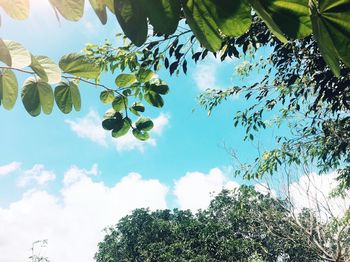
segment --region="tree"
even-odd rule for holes
[[[341,254],[339,259],[335,260],[331,257],[325,257],[322,251],[317,246],[313,245],[312,237],[305,233],[305,228],[298,225],[290,214],[288,202],[258,193],[252,187],[243,186],[239,189],[234,191],[224,190],[214,199],[206,210],[201,210],[196,215],[188,211],[172,210],[161,210],[152,212],[144,209],[135,210],[132,214],[122,218],[116,226],[108,229],[104,240],[99,245],[99,249],[95,257],[98,262],[129,261],[347,261],[346,253]],[[308,230],[316,229],[319,225],[326,226],[317,217],[313,217],[314,224],[310,226],[309,219],[310,210],[305,210],[299,216],[298,220],[308,226]],[[348,240],[341,240],[345,245],[349,246]],[[345,231],[346,236],[349,237],[349,231]],[[332,227],[331,222],[327,226]]]

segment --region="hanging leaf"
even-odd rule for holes
[[[164,34],[172,34],[176,31],[180,17],[180,13],[181,9],[180,1],[176,0],[141,0],[140,2],[148,17],[151,25],[153,26],[155,31]]]
[[[158,93],[151,91],[149,91],[145,93],[144,98],[147,102],[155,107],[159,108],[163,107],[164,103],[164,101],[160,94],[156,94]]]
[[[114,6],[115,14],[123,31],[128,38],[137,46],[141,46],[145,42],[147,38],[148,29],[147,18],[145,12],[143,8],[138,0],[114,0]]]
[[[62,57],[59,63],[59,66],[63,72],[71,74],[78,77],[82,77],[84,78],[97,80],[99,77],[101,72],[101,68],[96,64],[92,62],[85,56],[81,54],[76,53],[72,53]]]
[[[122,120],[123,124],[120,126],[118,126],[112,130],[112,135],[115,139],[116,138],[126,135],[124,134],[127,134],[131,127],[131,120],[127,117]]]
[[[109,131],[114,129],[118,129],[122,128],[123,124],[123,119],[122,115],[118,112],[116,112],[113,110],[109,110],[107,116],[105,113],[105,118],[102,123],[102,126],[104,129]]]
[[[309,0],[265,0],[260,2],[264,7],[266,11],[270,14],[272,19],[285,35],[286,35],[293,39],[302,38],[306,37],[312,33],[312,28],[310,16]]]
[[[28,78],[24,83],[22,91],[22,101],[27,112],[33,117],[37,116],[41,113],[41,109],[45,114],[50,114],[52,111],[54,103],[54,95],[51,86],[46,82],[41,80],[37,80],[33,78]]]
[[[251,7],[246,0],[234,1],[220,1],[206,0],[202,0],[202,5],[205,6],[211,16],[217,25],[221,32],[227,36],[239,36],[247,32],[251,24]]]
[[[167,85],[163,84],[158,85],[156,84],[151,84],[150,86],[150,90],[151,90],[159,94],[164,95],[168,94],[169,92],[169,87]]]
[[[118,87],[125,87],[129,86],[135,82],[136,80],[136,76],[133,74],[121,74],[116,78],[115,82]]]
[[[153,122],[150,118],[142,117],[140,118],[139,118],[135,124],[137,129],[141,131],[145,131],[147,132],[151,130],[154,126]]]
[[[7,65],[11,67],[12,65],[12,61],[11,56],[9,50],[6,45],[4,41],[0,38],[0,61],[4,62]]]
[[[115,97],[114,101],[112,102],[112,106],[114,110],[118,112],[124,110],[128,105],[128,101],[127,97],[119,95],[120,96]]]
[[[209,11],[205,5],[203,5],[202,0],[185,0],[183,5],[183,9],[186,19],[186,20],[192,31],[201,44],[206,48],[211,51],[218,51],[221,47],[222,43],[222,39],[219,33],[218,26],[211,15]]]
[[[21,20],[27,19],[29,15],[29,0],[0,0],[0,5],[5,11],[8,15],[14,19]]]
[[[56,103],[58,107],[64,114],[69,114],[72,110],[73,106],[73,104],[76,111],[80,111],[81,104],[80,99],[80,93],[76,85],[72,82],[67,83],[65,82],[60,82],[55,89],[55,90],[54,94]]]
[[[35,73],[40,77],[40,79],[46,82],[48,81],[48,77],[43,67],[42,66],[36,59],[32,54],[31,57],[31,64],[30,66]]]
[[[145,111],[145,108],[143,104],[141,103],[135,103],[130,107],[130,111],[137,116],[140,116],[139,112],[141,112],[141,113]]]
[[[0,105],[2,104],[5,109],[10,110],[13,108],[16,102],[18,94],[18,83],[15,75],[11,70],[5,69],[0,72],[1,73],[0,78]]]
[[[35,58],[36,62],[40,64],[43,69],[45,73],[47,78],[44,80],[46,81],[50,84],[55,84],[60,82],[61,80],[61,71],[58,65],[53,62],[49,57],[43,56],[35,56]],[[33,64],[33,60],[32,58],[32,62]]]
[[[58,10],[61,15],[66,19],[72,21],[78,21],[83,16],[84,8],[84,4],[85,0],[49,0],[52,6],[57,10]]]
[[[21,69],[26,67],[30,65],[31,63],[31,55],[29,51],[20,44],[16,42],[7,40],[3,40],[8,49],[11,56],[12,62],[12,67],[14,68]]]
[[[100,95],[100,99],[102,103],[107,104],[109,104],[113,102],[115,98],[114,92],[111,90],[105,90],[107,91],[102,91]]]
[[[105,0],[90,0],[90,3],[96,14],[99,18],[101,22],[103,25],[106,24],[107,20],[107,14]]]
[[[133,132],[134,138],[135,136],[138,140],[142,141],[145,141],[149,139],[150,137],[148,132],[141,131],[137,129],[133,129],[132,134]]]
[[[145,83],[151,80],[155,75],[156,74],[152,71],[148,69],[141,68],[138,72],[136,76],[138,81],[142,83]]]
[[[258,15],[265,23],[270,30],[281,42],[285,43],[288,41],[281,30],[278,26],[274,21],[271,15],[262,4],[263,3],[259,0],[248,0]]]
[[[104,0],[106,5],[110,11],[111,12],[114,14],[115,14],[114,7],[114,0]]]

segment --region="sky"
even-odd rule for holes
[[[187,76],[170,77],[166,70],[158,73],[169,85],[172,91],[165,98],[165,107],[159,110],[151,110],[150,115],[156,124],[148,142],[139,142],[130,135],[115,140],[101,126],[101,116],[109,108],[99,102],[100,89],[81,84],[82,110],[64,116],[56,106],[51,116],[41,115],[35,119],[28,115],[19,99],[12,112],[0,108],[0,217],[0,262],[24,262],[30,255],[33,241],[47,239],[49,245],[42,251],[54,262],[93,261],[93,256],[97,249],[97,243],[103,239],[103,228],[116,224],[118,220],[136,208],[146,207],[151,209],[178,208],[196,210],[206,208],[213,196],[224,188],[232,189],[246,182],[233,176],[232,159],[226,148],[234,149],[244,161],[253,160],[257,154],[257,142],[243,142],[244,130],[233,127],[233,113],[246,105],[243,99],[235,96],[217,108],[210,117],[198,104],[197,98],[200,92],[208,88],[228,88],[240,79],[234,77],[234,68],[241,62],[235,59],[221,63],[212,57],[196,65],[190,62]],[[121,31],[114,17],[110,13],[108,25],[102,26],[88,5],[81,21],[72,23],[62,19],[59,23],[45,0],[36,0],[32,2],[30,19],[23,21],[13,21],[2,12],[1,38],[20,42],[35,55],[48,55],[57,62],[64,54],[81,50],[88,43],[103,43],[106,38],[116,44],[115,35]],[[262,132],[257,135],[258,140],[264,142],[262,146],[271,147],[274,143],[273,132]],[[335,178],[330,174],[317,181],[326,185]],[[18,79],[22,82],[26,77],[18,73]],[[105,76],[106,81],[112,81],[114,76]],[[302,180],[296,181],[295,185],[307,183]],[[256,185],[257,189],[264,192],[264,187]]]

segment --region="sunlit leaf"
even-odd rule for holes
[[[112,106],[114,110],[118,112],[119,111],[124,110],[128,105],[128,101],[127,97],[119,95],[120,96],[115,97],[114,101],[112,102]]]
[[[31,63],[31,55],[29,51],[20,44],[16,42],[7,40],[3,40],[6,45],[8,49],[11,56],[12,62],[12,67],[15,68],[21,69],[26,67],[30,65]]]
[[[119,75],[118,75],[115,81],[115,82],[118,87],[125,87],[129,86],[135,82],[136,80],[136,76],[133,74],[121,74]]]
[[[102,24],[106,24],[107,20],[107,14],[105,0],[90,0],[90,3],[96,14],[99,18]]]
[[[65,19],[73,21],[78,21],[83,16],[84,8],[84,0],[49,0],[53,7],[59,11],[59,12]]]
[[[101,92],[100,97],[101,102],[105,104],[109,104],[113,102],[115,97],[114,92],[111,90],[106,90]]]
[[[79,111],[81,106],[80,105],[80,95],[79,90],[75,90],[77,89],[76,85],[72,82],[67,83],[65,82],[60,82],[55,89],[55,90],[54,94],[56,103],[58,107],[63,113],[67,114],[71,112],[74,104],[76,111]]]
[[[22,96],[22,101],[24,106],[28,113],[32,116],[37,116],[41,113],[41,109],[45,114],[50,114],[52,111],[54,103],[54,95],[51,86],[46,82],[41,80],[37,80],[33,78],[28,78],[24,83],[21,96]]]
[[[12,61],[11,56],[9,50],[6,45],[4,41],[0,38],[0,61],[4,62],[6,65],[11,66],[12,66]]]
[[[145,141],[149,139],[150,137],[148,132],[144,132],[137,129],[133,129],[132,134],[133,132],[133,134],[137,139],[141,141]]]
[[[78,77],[81,77],[89,79],[95,79],[95,80],[99,78],[101,72],[101,68],[96,64],[88,60],[87,57],[81,54],[76,53],[72,53],[62,57],[59,63],[60,68],[63,72],[71,74]]]
[[[156,74],[152,71],[148,69],[141,68],[137,74],[136,76],[138,81],[142,83],[144,83],[150,81],[155,75]]]
[[[142,117],[140,118],[139,118],[135,124],[136,124],[136,128],[139,130],[148,132],[149,131],[154,127],[153,121],[150,118]]]
[[[126,135],[124,134],[127,134],[131,127],[131,120],[128,118],[124,118],[122,122],[124,123],[122,124],[124,125],[118,126],[112,130],[112,135],[115,139],[116,138]]]
[[[0,105],[2,104],[5,109],[9,110],[13,108],[16,102],[18,94],[18,83],[15,75],[11,70],[5,69],[0,72]]]
[[[0,0],[0,5],[5,11],[8,15],[14,19],[21,20],[27,19],[29,15],[29,0]]]
[[[164,101],[162,97],[158,93],[151,91],[149,91],[145,93],[144,98],[147,102],[155,107],[162,108],[164,104]]]
[[[43,56],[35,56],[36,61],[39,63],[46,73],[47,79],[46,81],[50,84],[55,84],[60,82],[61,80],[61,71],[58,65],[53,62],[49,57]]]
[[[138,0],[118,0],[114,2],[114,6],[115,14],[123,31],[128,38],[137,46],[141,46],[146,40],[148,31],[146,14]]]

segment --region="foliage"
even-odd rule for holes
[[[224,191],[215,198],[207,209],[194,214],[189,211],[173,210],[161,210],[152,212],[144,209],[135,210],[132,214],[122,218],[116,226],[108,229],[104,241],[99,244],[99,250],[95,257],[98,262],[129,261],[343,261],[347,254],[342,254],[339,260],[332,260],[336,255],[336,246],[321,245],[320,249],[312,239],[317,237],[314,233],[310,234],[306,233],[305,228],[297,224],[290,214],[288,202],[272,198],[271,196],[258,193],[251,187],[243,186],[239,190],[231,191]],[[307,225],[308,232],[316,232],[318,225],[324,229],[330,225],[325,225],[314,216],[311,224],[309,218],[313,211],[305,210],[300,216],[298,221]],[[330,239],[337,234],[326,230]],[[341,245],[348,246],[347,240],[341,239]],[[329,253],[330,257],[325,257],[323,250]],[[344,234],[349,237],[349,230]]]

